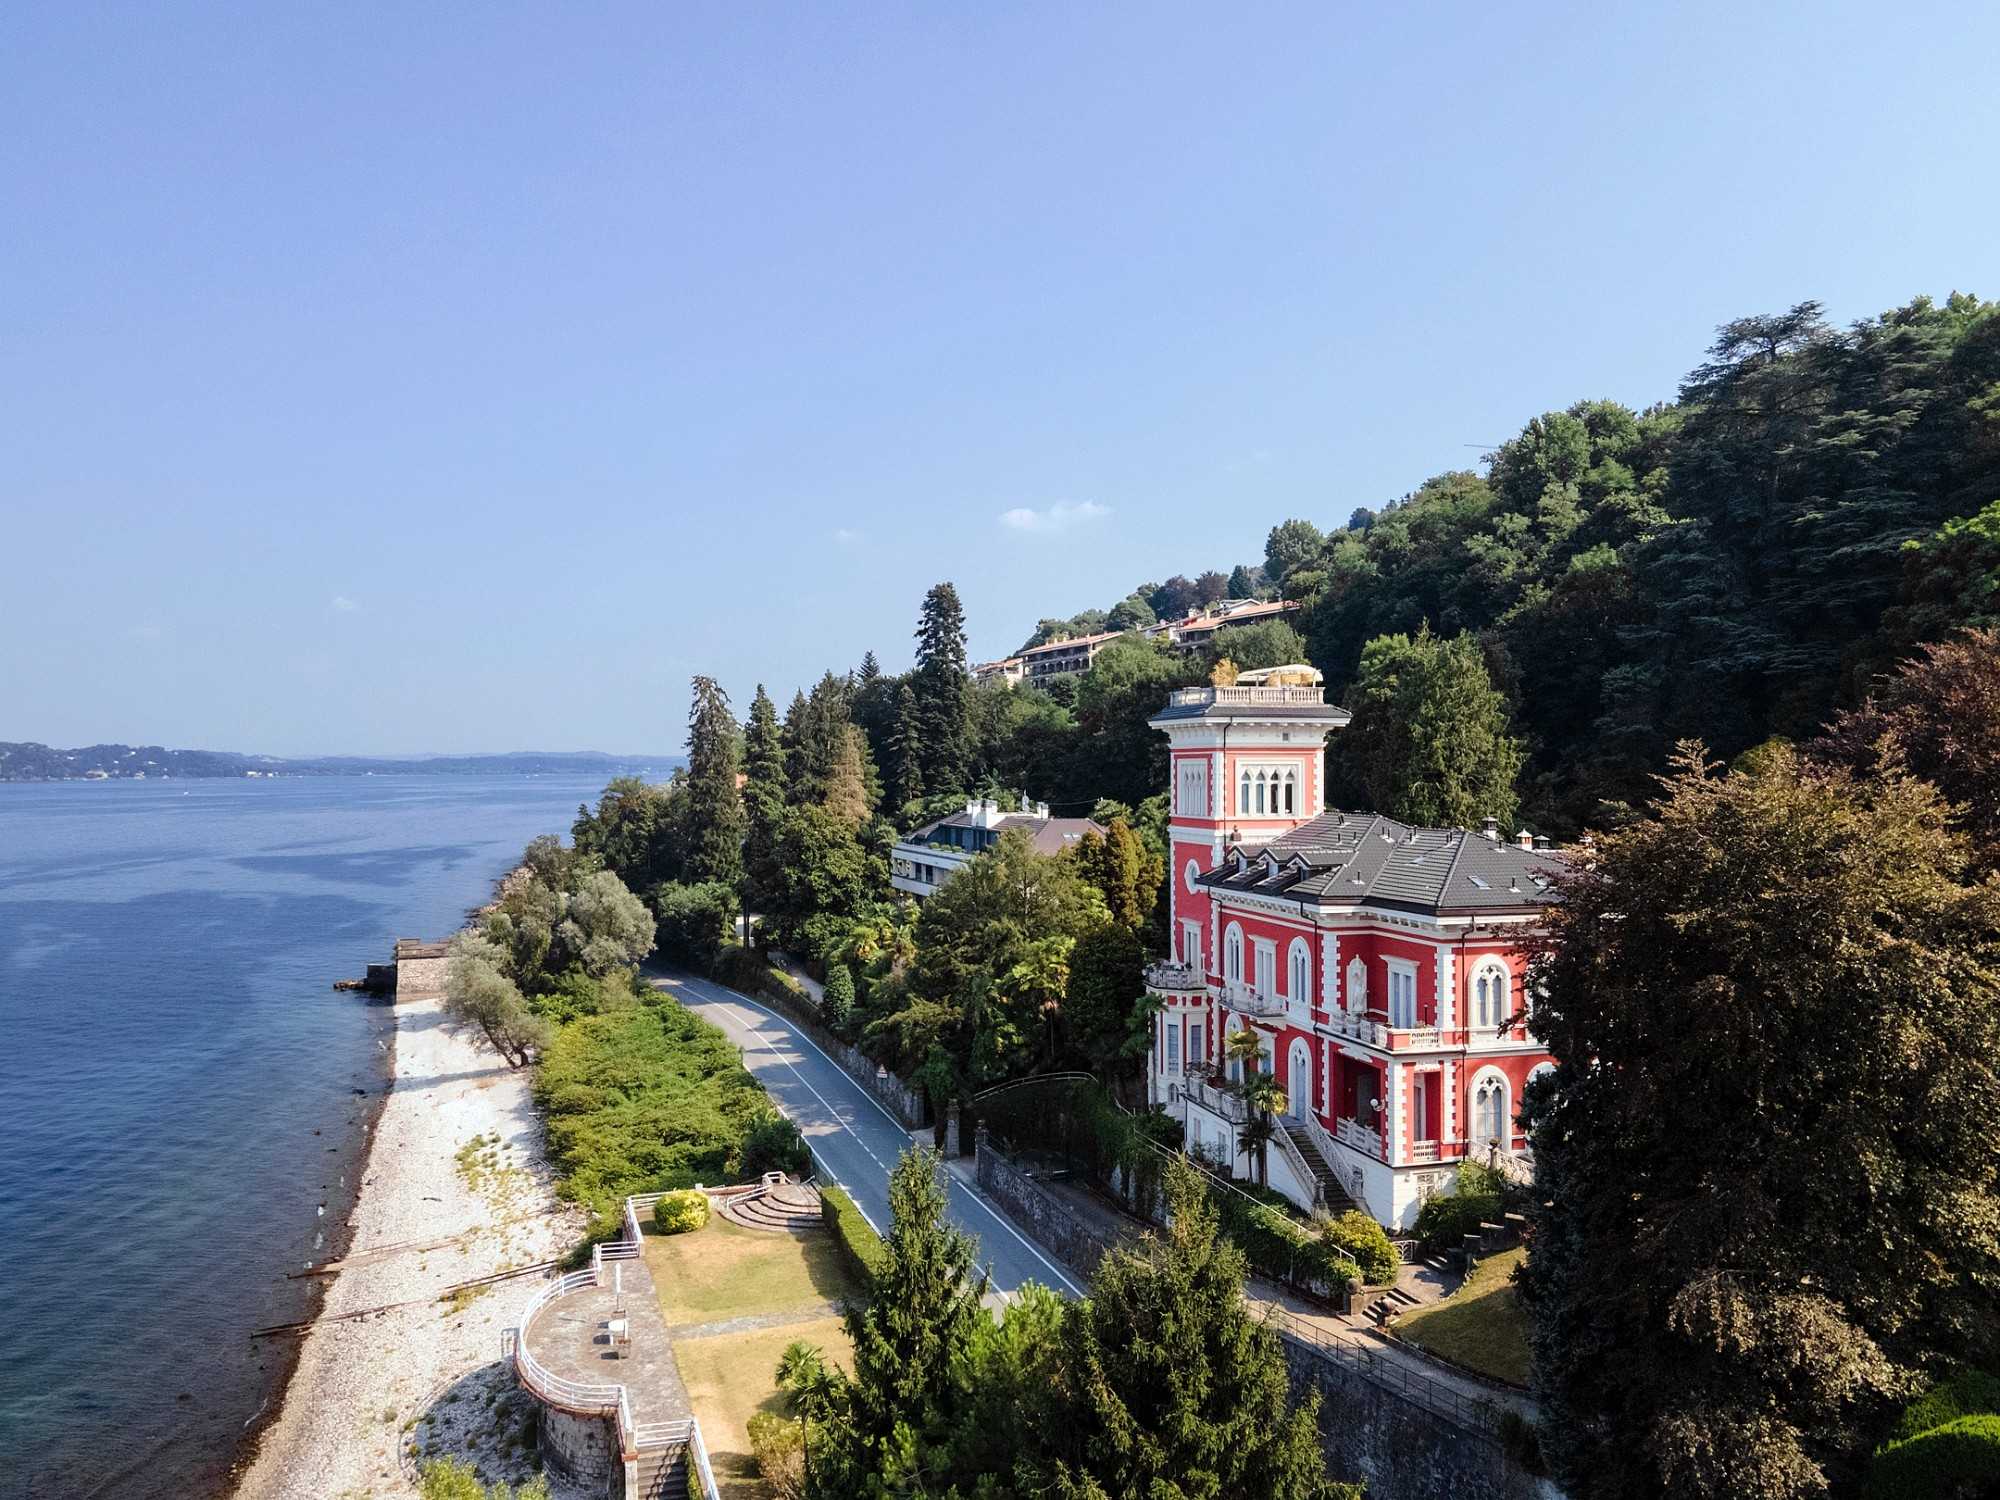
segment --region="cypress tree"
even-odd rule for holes
[[[695,676],[687,742],[689,765],[673,799],[684,880],[693,883],[712,881],[736,887],[741,880],[745,814],[736,779],[740,765],[737,727],[726,693],[712,678]]]
[[[916,666],[912,675],[918,737],[915,750],[924,786],[929,793],[960,792],[966,789],[969,766],[967,723],[967,660],[963,610],[953,584],[943,581],[927,591],[915,637],[917,641]]]
[[[779,825],[788,799],[789,782],[783,736],[772,701],[760,683],[756,690],[746,730],[746,781],[743,794],[747,826],[744,852],[746,904],[754,910],[766,910],[778,886]]]

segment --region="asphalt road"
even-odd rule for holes
[[[832,1176],[880,1233],[890,1225],[887,1192],[889,1172],[914,1139],[895,1116],[778,1012],[710,981],[679,974],[653,977],[698,1015],[720,1027],[742,1048],[745,1063],[782,1110],[797,1123],[819,1161],[822,1176]],[[993,1290],[1006,1295],[1032,1280],[1072,1296],[1084,1295],[1078,1282],[1016,1229],[972,1184],[953,1172],[947,1174],[950,1219],[979,1239],[981,1263],[990,1267]]]

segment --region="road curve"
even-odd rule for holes
[[[770,1008],[714,982],[682,974],[655,974],[648,977],[695,1013],[723,1030],[742,1050],[745,1063],[782,1110],[797,1123],[818,1158],[822,1175],[831,1175],[879,1232],[889,1226],[888,1175],[913,1138],[892,1114],[785,1017]],[[1078,1281],[1030,1241],[959,1174],[947,1172],[949,1218],[979,1239],[981,1263],[989,1266],[993,1290],[1009,1295],[1028,1282],[1038,1282],[1070,1296],[1084,1295]]]

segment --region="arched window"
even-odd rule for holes
[[[1240,1084],[1243,1080],[1243,1062],[1227,1045],[1227,1039],[1243,1029],[1243,1022],[1239,1016],[1231,1015],[1224,1036],[1223,1056],[1227,1059],[1227,1072],[1230,1080]]]
[[[1290,1047],[1287,1075],[1284,1085],[1287,1099],[1287,1113],[1291,1118],[1302,1120],[1311,1110],[1313,1096],[1311,1050],[1305,1041],[1296,1038]]]
[[[1283,813],[1295,814],[1297,805],[1297,772],[1288,770],[1283,777]]]
[[[1244,954],[1244,942],[1242,929],[1232,922],[1224,933],[1224,979],[1231,983],[1241,984],[1243,980]]]
[[[1511,1124],[1505,1077],[1492,1070],[1481,1074],[1474,1084],[1471,1103],[1471,1132],[1468,1142],[1468,1151],[1475,1154],[1484,1152],[1497,1143],[1503,1152],[1511,1148]]]
[[[1240,814],[1247,815],[1251,810],[1251,774],[1246,770],[1239,775],[1239,794],[1238,801]]]
[[[1289,950],[1288,967],[1288,998],[1297,1006],[1309,1006],[1312,998],[1311,959],[1309,946],[1302,940],[1294,940]]]
[[[1261,814],[1266,812],[1267,779],[1264,773],[1260,771],[1255,778],[1254,804],[1256,813]]]
[[[1478,1029],[1499,1029],[1511,1016],[1510,981],[1506,967],[1498,961],[1486,961],[1476,971],[1473,989],[1473,1026]]]

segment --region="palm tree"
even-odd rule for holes
[[[810,1489],[810,1419],[823,1416],[838,1375],[827,1365],[822,1350],[797,1339],[784,1348],[776,1369],[776,1383],[791,1399],[791,1403],[800,1420],[805,1482]]]
[[[1277,1129],[1273,1116],[1288,1109],[1288,1102],[1274,1075],[1263,1070],[1262,1040],[1254,1030],[1244,1028],[1229,1034],[1223,1048],[1230,1059],[1243,1065],[1244,1077],[1236,1090],[1250,1108],[1251,1116],[1240,1131],[1239,1139],[1242,1150],[1253,1157],[1258,1185],[1268,1185],[1268,1147]]]

